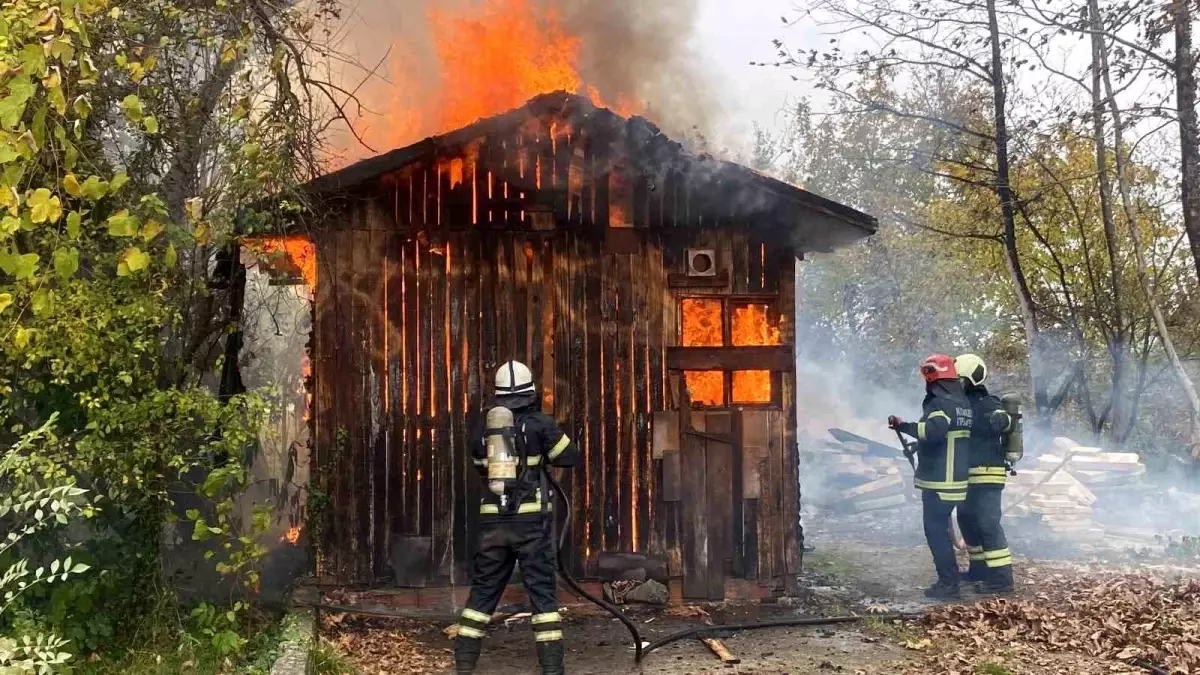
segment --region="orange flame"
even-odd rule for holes
[[[731,338],[734,346],[772,346],[781,344],[780,328],[769,323],[767,306],[759,303],[734,307],[731,328]],[[734,403],[768,403],[772,400],[771,371],[755,371],[737,371],[733,373],[732,384],[732,395]]]
[[[268,266],[277,267],[279,258],[298,270],[310,290],[315,289],[317,281],[317,271],[315,245],[306,235],[292,235],[289,236],[255,237],[245,240],[246,247],[262,256]]]
[[[414,53],[396,52],[389,69],[393,74],[387,117],[378,128],[364,130],[369,143],[379,149],[393,148],[415,141],[420,137],[450,131],[483,118],[519,107],[536,95],[559,90],[588,95],[599,105],[609,107],[628,117],[641,109],[620,97],[612,104],[604,103],[595,87],[587,85],[579,72],[580,38],[565,31],[559,11],[551,5],[541,9],[534,0],[484,0],[482,5],[431,6],[428,17],[434,50],[439,67],[431,82],[419,81],[417,74],[427,76]]]
[[[302,529],[298,526],[291,526],[283,537],[281,537],[281,541],[285,541],[290,544],[295,545],[298,541]]]
[[[723,324],[723,302],[718,299],[684,298],[681,303],[682,319],[682,347],[703,347],[720,346],[724,345]],[[685,371],[685,379],[692,403],[707,406],[719,406],[725,404],[724,374],[719,371]]]

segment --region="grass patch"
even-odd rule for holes
[[[978,665],[975,670],[976,675],[1013,675],[1012,671],[1000,664],[992,661],[987,661]]]
[[[868,617],[862,621],[862,630],[877,637],[899,643],[914,642],[920,639],[921,635],[920,631],[913,626],[911,622],[882,620],[874,617]]]
[[[803,562],[805,570],[818,576],[838,581],[846,581],[854,579],[857,575],[857,568],[845,558],[833,555],[829,553],[820,551],[814,551],[804,555]]]
[[[279,616],[259,613],[247,617],[239,632],[248,640],[240,653],[224,656],[218,653],[207,636],[189,632],[186,613],[165,593],[155,608],[130,636],[124,648],[82,657],[75,662],[73,672],[79,675],[214,675],[233,672],[249,675],[267,675],[280,651],[284,630]]]
[[[358,670],[347,658],[337,651],[335,647],[324,640],[320,640],[314,647],[312,652],[315,675],[357,675]]]

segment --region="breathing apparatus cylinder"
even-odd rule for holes
[[[500,497],[501,507],[507,506],[507,494],[517,479],[518,459],[514,441],[515,437],[514,415],[509,408],[502,406],[495,406],[488,411],[486,418],[487,477],[489,490]]]
[[[1014,464],[1023,457],[1023,440],[1022,417],[1020,410],[1020,400],[1018,395],[1009,393],[1001,397],[1001,406],[1010,418],[1009,430],[1002,435],[1005,458],[1010,464]]]

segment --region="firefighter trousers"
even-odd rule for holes
[[[958,510],[958,523],[968,547],[970,562],[968,580],[981,581],[994,590],[1009,590],[1013,584],[1011,555],[1001,523],[1003,487],[998,485],[972,485],[967,490],[967,499]]]
[[[524,584],[534,611],[531,621],[535,639],[540,646],[544,643],[562,643],[561,618],[557,610],[557,582],[555,561],[556,549],[552,534],[550,516],[484,522],[478,550],[472,562],[470,594],[458,624],[459,639],[456,649],[477,647],[511,577],[516,563],[520,564]]]
[[[925,537],[933,558],[939,584],[957,587],[959,583],[959,574],[951,531],[951,518],[956,505],[961,505],[962,501],[947,501],[935,490],[922,490],[923,524]]]

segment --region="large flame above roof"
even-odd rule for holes
[[[637,107],[619,97],[609,102],[581,77],[579,67],[581,39],[565,30],[560,14],[552,6],[544,7],[531,0],[484,0],[483,5],[469,9],[463,6],[430,6],[428,19],[436,60],[436,74],[423,73],[416,57],[400,45],[391,60],[391,81],[388,107],[364,126],[365,141],[376,150],[385,150],[406,145],[423,137],[446,132],[495,114],[519,107],[538,94],[561,90],[585,94],[598,104],[628,115],[638,112]],[[370,154],[363,149],[358,155]]]

